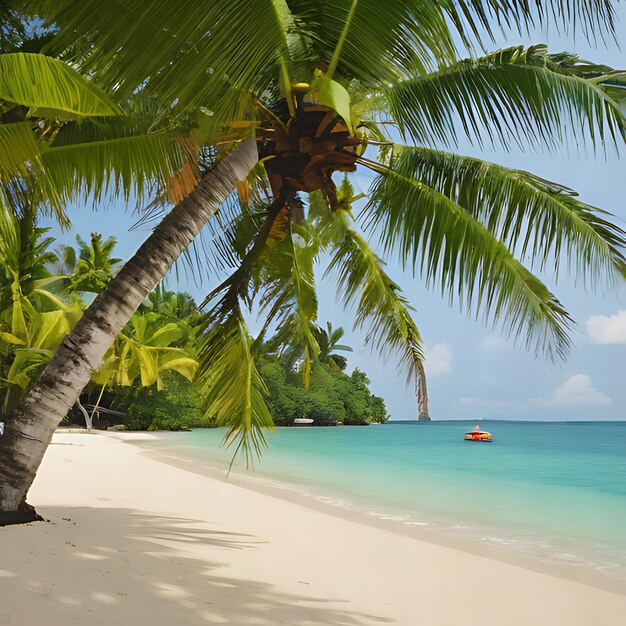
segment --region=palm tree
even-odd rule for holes
[[[51,275],[46,266],[57,259],[49,249],[54,239],[46,235],[49,229],[37,227],[33,214],[27,210],[20,217],[2,209],[0,215],[0,387],[3,397],[0,407],[0,414],[4,419],[15,411],[17,404],[29,386],[53,355],[65,336],[69,332],[81,315],[81,309],[77,302],[67,303],[51,290],[59,283],[62,277]]]
[[[189,168],[193,171],[216,161],[217,153],[204,155],[200,163],[188,164],[189,147],[180,128],[159,125],[154,107],[135,104],[129,114],[96,87],[67,65],[53,58],[19,51],[0,55],[0,177],[2,181],[1,210],[19,211],[19,191],[26,186],[33,196],[33,204],[55,212],[60,222],[68,224],[63,209],[68,201],[82,195],[97,200],[113,192],[140,200],[154,184],[164,190],[167,197],[178,197],[190,183]],[[162,260],[138,277],[130,267],[120,275],[107,296],[109,303],[128,301],[115,315],[106,307],[94,316],[101,331],[93,333],[85,317],[82,323],[89,328],[83,335],[99,348],[86,358],[83,350],[75,350],[65,344],[66,370],[71,362],[89,364],[81,371],[88,376],[69,384],[69,388],[82,389],[99,365],[107,349],[142,300],[159,281],[174,261],[189,245],[202,226],[256,161],[256,146],[250,140],[225,158],[199,182],[179,208],[178,214],[167,221],[142,250],[149,258]],[[30,429],[38,430],[44,423],[31,417],[20,419],[17,413],[8,418],[2,450],[3,473],[0,500],[0,522],[25,519],[33,515],[21,499],[15,503],[15,485],[21,482],[29,465],[38,465],[53,429],[40,433],[46,443],[39,452],[26,442],[34,442]],[[47,405],[41,387],[33,389],[22,406],[23,415],[38,413]],[[65,413],[78,397],[71,399],[65,390],[49,390],[48,399],[56,403],[55,413]],[[135,261],[134,268],[141,267],[144,263]]]
[[[308,210],[300,195],[310,194],[308,206],[323,205],[319,227],[334,230],[332,265],[343,301],[356,306],[356,323],[367,328],[367,342],[385,352],[399,353],[411,380],[422,361],[421,339],[407,302],[361,233],[380,234],[385,255],[393,255],[447,292],[553,357],[567,353],[570,317],[555,296],[517,259],[533,256],[541,266],[567,255],[576,274],[593,280],[605,274],[613,283],[625,277],[624,234],[603,213],[579,201],[570,190],[532,175],[438,150],[439,144],[453,145],[460,133],[480,142],[558,145],[567,126],[588,133],[594,142],[623,139],[626,123],[615,101],[622,76],[566,55],[550,55],[544,47],[513,48],[459,62],[455,39],[468,45],[493,26],[489,17],[523,29],[529,22],[576,19],[586,33],[613,31],[613,11],[610,2],[561,0],[538,9],[476,0],[451,3],[397,1],[380,10],[380,0],[345,0],[327,5],[323,0],[255,0],[166,3],[132,2],[113,12],[94,0],[84,0],[80,11],[68,0],[38,2],[40,14],[61,29],[51,48],[64,51],[122,103],[136,98],[158,102],[165,113],[158,128],[191,130],[177,175],[164,187],[175,205],[134,258],[117,275],[66,340],[7,428],[7,445],[0,450],[0,508],[16,517],[53,431],[135,309],[236,186],[240,201],[223,205],[213,226],[213,260],[234,271],[210,296],[198,380],[208,391],[210,412],[229,429],[227,442],[238,440],[247,456],[265,441],[261,428],[271,426],[263,382],[255,366],[243,310],[258,295],[270,321],[289,328],[305,345],[305,373],[320,350],[311,327],[317,316],[313,263],[317,253],[315,240],[303,225]],[[378,174],[366,205],[354,224],[349,197],[336,188],[332,173],[353,171],[366,166]],[[229,157],[215,161],[216,148],[235,145]],[[418,147],[395,145],[393,128]],[[77,36],[86,36],[89,46],[73,46]],[[378,160],[365,155],[366,149],[379,147]],[[208,154],[210,169],[196,167]],[[145,188],[139,164],[133,172]]]
[[[69,290],[76,293],[87,292],[96,294],[102,292],[117,270],[123,259],[111,256],[118,240],[110,236],[105,241],[100,233],[92,233],[89,244],[80,237],[80,235],[75,236],[78,247],[78,256],[73,246],[65,245],[60,245],[57,254],[59,261],[57,269],[69,277]]]
[[[347,363],[345,356],[336,354],[336,351],[350,352],[354,351],[350,346],[339,344],[346,331],[342,328],[333,329],[331,322],[327,322],[326,330],[316,324],[313,331],[319,348],[318,358],[320,362],[327,363],[332,362],[341,369],[345,369]]]
[[[0,207],[0,330],[18,333],[22,331],[23,321],[29,312],[57,308],[58,300],[46,287],[58,281],[47,269],[46,265],[55,261],[56,257],[50,249],[53,239],[45,234],[51,229],[38,227],[32,213],[27,212],[19,216]]]

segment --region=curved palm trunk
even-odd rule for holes
[[[258,159],[255,140],[249,137],[212,170],[203,176],[196,189],[167,215],[133,257],[90,306],[74,329],[65,339],[23,402],[17,414],[6,420],[5,434],[0,439],[0,525],[38,519],[33,508],[26,504],[25,499],[55,429],[77,399],[93,373],[100,365],[106,351],[144,299],[163,277],[178,257],[190,244],[208,220],[236,186],[237,182],[244,179]]]
[[[426,379],[424,368],[421,362],[418,365],[417,382],[419,421],[431,421],[428,409],[428,397]]]

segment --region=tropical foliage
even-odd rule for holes
[[[102,292],[115,273],[122,260],[112,256],[113,250],[117,242],[114,237],[108,237],[105,241],[100,233],[92,233],[89,244],[83,240],[80,235],[76,235],[78,250],[72,246],[64,244],[58,247],[56,253],[58,260],[55,268],[59,274],[67,276],[70,283],[68,287],[70,291],[81,293],[86,292],[96,294]]]
[[[48,229],[39,228],[33,215],[28,213],[18,218],[4,209],[0,214],[0,385],[3,397],[0,414],[8,415],[82,315],[85,304],[80,296],[85,292],[100,293],[112,277],[114,267],[121,260],[111,256],[117,241],[110,237],[105,242],[100,234],[93,233],[89,245],[78,236],[78,251],[68,246],[59,247],[62,258],[50,249],[55,239],[47,235]],[[188,295],[167,292],[161,284],[141,309],[132,318],[106,355],[103,365],[94,375],[87,392],[94,389],[102,391],[106,386],[153,386],[162,391],[167,373],[174,372],[189,381],[193,378],[198,365],[196,360],[198,315]],[[69,275],[51,273],[51,268],[74,269]],[[68,265],[68,259],[74,259],[75,263]],[[181,314],[184,306],[187,314]]]
[[[160,113],[153,104],[136,102],[122,106],[105,93],[93,80],[89,80],[68,63],[40,52],[52,35],[39,18],[28,21],[16,8],[2,6],[3,26],[0,33],[0,169],[5,203],[13,208],[20,195],[14,191],[28,186],[30,203],[43,210],[54,212],[61,223],[67,225],[64,209],[70,201],[80,199],[96,201],[113,193],[140,199],[155,185],[165,187],[173,174],[181,168],[185,158],[179,132],[171,124],[166,131],[157,125]],[[20,2],[11,2],[15,7],[19,8]]]
[[[6,211],[1,214],[0,256],[0,347],[1,351],[0,374],[3,401],[0,414],[9,414],[81,316],[85,305],[81,298],[86,293],[100,293],[113,276],[114,268],[121,260],[113,256],[116,240],[93,232],[90,245],[77,235],[77,249],[64,244],[52,251],[54,240],[45,229],[37,227],[32,214],[17,218]],[[198,364],[196,360],[202,317],[189,294],[169,291],[160,283],[118,336],[80,399],[88,410],[78,403],[71,417],[90,426],[99,409],[110,409],[126,415],[124,426],[130,429],[158,430],[216,426],[221,417],[205,413],[207,398],[193,381]],[[311,330],[320,344],[319,365],[313,370],[310,390],[305,389],[302,379],[303,354],[294,358],[297,346],[286,345],[278,334],[264,343],[261,337],[252,343],[261,374],[270,392],[269,413],[274,424],[291,425],[296,417],[312,417],[316,425],[363,424],[387,419],[383,399],[370,395],[366,375],[356,370],[349,376],[342,372],[346,364],[335,351],[352,351],[349,347],[338,344],[345,331],[328,323],[325,329],[315,326]],[[67,272],[54,274],[55,268]]]
[[[6,414],[12,410],[36,374],[49,359],[80,316],[80,309],[76,302],[65,301],[50,289],[59,282],[59,278],[51,275],[46,266],[56,258],[49,248],[54,240],[46,235],[48,229],[37,228],[34,215],[28,211],[19,217],[0,205],[0,387],[2,391],[1,413]]]
[[[330,364],[331,362],[338,366],[341,370],[345,370],[347,363],[346,357],[336,353],[337,351],[350,352],[354,350],[349,346],[339,343],[345,333],[344,328],[339,328],[333,329],[332,322],[328,322],[325,329],[317,325],[314,330],[315,337],[320,351],[318,357],[320,362]]]
[[[292,370],[287,359],[278,355],[266,354],[258,358],[259,370],[267,386],[269,393],[268,406],[275,424],[282,426],[292,426],[295,419],[302,418],[313,419],[313,425],[327,426],[340,424],[349,425],[363,425],[373,423],[384,423],[388,418],[384,400],[372,394],[368,387],[370,382],[366,374],[356,368],[349,376],[332,362],[319,364],[312,373],[309,388],[305,389],[300,372]]]

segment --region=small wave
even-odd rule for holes
[[[578,555],[567,553],[554,553],[554,557],[559,560],[574,563],[588,563]]]
[[[483,541],[503,545],[515,545],[521,543],[519,540],[510,539],[506,538],[490,536],[481,536],[479,540]]]

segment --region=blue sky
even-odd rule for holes
[[[596,293],[577,285],[564,272],[557,284],[548,272],[542,276],[578,323],[573,339],[574,347],[568,361],[552,364],[512,344],[462,312],[423,287],[419,279],[402,270],[395,261],[390,261],[387,270],[402,287],[416,311],[415,316],[427,346],[426,370],[429,382],[430,412],[433,419],[466,419],[470,421],[481,418],[547,420],[626,419],[626,286],[618,293]],[[621,161],[612,150],[606,157],[572,135],[569,148],[554,154],[526,152],[517,149],[480,151],[467,145],[459,146],[458,152],[483,158],[511,167],[524,169],[577,190],[584,201],[614,213],[622,227],[626,229],[626,201],[623,186],[626,175],[626,148],[622,149]],[[330,276],[322,281],[323,266],[318,273],[320,304],[319,319],[322,324],[327,320],[346,329],[345,343],[354,346],[354,352],[348,355],[349,369],[357,366],[369,375],[373,391],[384,398],[393,419],[417,419],[417,407],[413,390],[405,387],[405,373],[397,371],[394,361],[385,362],[363,346],[363,334],[352,330],[353,314],[335,303],[335,286]],[[149,234],[148,228],[128,232],[135,219],[120,206],[104,207],[95,213],[89,206],[72,208],[73,231],[86,238],[92,230],[115,236],[119,241],[118,255],[128,258]],[[517,34],[502,34],[493,48],[519,44],[548,43],[552,52],[566,50],[578,53],[582,58],[626,69],[626,53],[613,45],[591,45],[581,37],[557,36],[553,33],[536,32],[522,38]],[[210,289],[210,281],[200,285],[186,279],[184,270],[178,280],[170,275],[168,287],[186,290],[200,299]],[[71,242],[73,234],[62,234],[55,227],[54,232],[61,240]],[[359,175],[355,182],[362,187],[367,187],[367,175]]]

